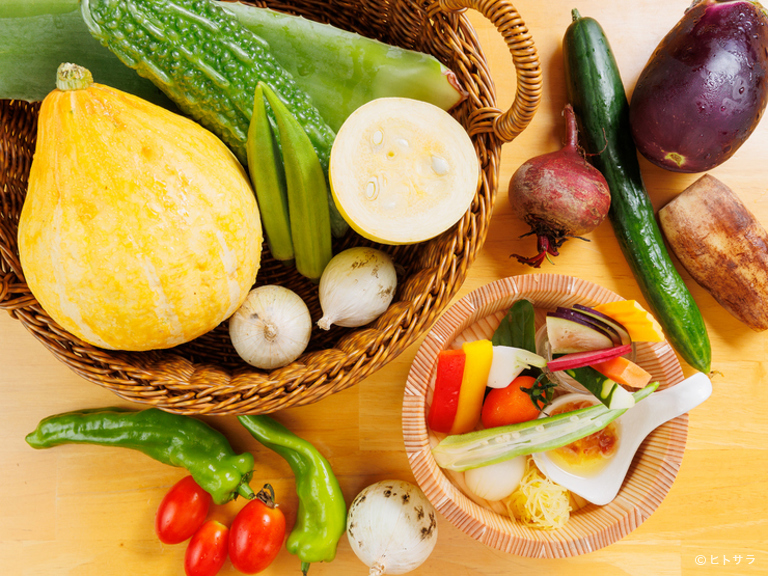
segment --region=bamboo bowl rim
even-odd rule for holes
[[[427,429],[426,418],[433,387],[437,353],[465,340],[489,338],[513,303],[524,298],[533,302],[539,323],[543,321],[543,311],[579,303],[590,305],[624,299],[617,294],[596,284],[578,278],[554,274],[529,274],[497,280],[477,289],[460,299],[444,313],[423,341],[411,365],[404,392],[402,422],[405,448],[415,479],[433,505],[454,525],[475,539],[493,548],[516,555],[535,558],[566,558],[592,552],[620,540],[638,527],[658,508],[673,484],[681,463],[687,438],[688,418],[686,413],[656,428],[640,446],[621,489],[615,499],[604,507],[589,504],[573,513],[565,526],[555,530],[541,530],[528,527],[471,499],[460,488],[459,477],[438,467],[430,451],[438,437]],[[675,352],[667,342],[637,344],[637,362],[660,381],[660,390],[676,385],[685,378]]]

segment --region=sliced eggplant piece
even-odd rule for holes
[[[548,313],[546,319],[548,337],[552,354],[563,354],[608,348],[615,346],[611,334],[594,324],[574,315],[567,316],[560,316],[555,313]]]
[[[621,344],[630,344],[632,340],[626,328],[622,324],[610,317],[590,307],[578,304],[574,304],[573,308],[585,314],[595,318],[612,327],[620,336]]]

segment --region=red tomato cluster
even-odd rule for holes
[[[197,484],[191,476],[187,476],[172,487],[163,499],[158,509],[155,521],[156,534],[163,543],[176,544],[189,540],[185,555],[185,572],[187,576],[215,576],[222,567],[228,556],[236,569],[245,574],[256,574],[270,565],[278,554],[284,541],[286,526],[284,514],[274,502],[274,493],[269,485],[265,486],[254,499],[249,501],[238,513],[229,527],[216,520],[207,520],[212,497]]]

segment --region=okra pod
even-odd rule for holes
[[[255,90],[254,109],[248,132],[246,147],[250,176],[257,198],[267,241],[272,257],[289,265],[294,259],[294,250],[291,235],[289,211],[284,169],[282,160],[268,118],[263,86],[259,84]]]
[[[329,193],[322,167],[309,139],[299,123],[287,107],[267,85],[263,83],[264,94],[275,115],[282,144],[282,151],[286,182],[290,221],[296,268],[301,274],[318,283],[322,273],[332,256],[331,228],[328,204]]]

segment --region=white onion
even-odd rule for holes
[[[377,249],[366,247],[354,247],[341,252],[332,258],[324,270],[319,283],[319,298],[324,316],[317,322],[320,328],[328,330],[332,324],[347,327],[359,327],[375,320],[387,309],[393,298],[397,282],[395,267],[389,255]]]
[[[437,543],[437,515],[435,509],[418,487],[408,482],[397,480],[385,480],[369,486],[359,493],[350,506],[347,521],[347,536],[352,549],[359,559],[370,568],[369,575],[402,574],[414,570],[428,558]]]
[[[244,302],[229,320],[230,338],[235,349],[242,359],[256,367],[268,370],[287,365],[300,356],[308,344],[311,334],[312,322],[309,310],[303,300],[292,291],[284,287],[275,285],[267,285],[251,290]]]

